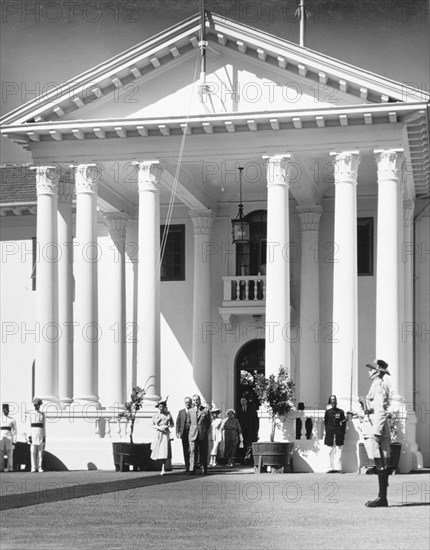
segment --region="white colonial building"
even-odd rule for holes
[[[1,393],[20,423],[20,440],[25,430],[24,415],[34,396],[42,397],[48,418],[48,450],[70,468],[113,467],[110,442],[127,436],[117,414],[135,384],[147,387],[147,403],[136,428],[139,440],[151,438],[150,421],[156,400],[169,394],[169,406],[175,418],[185,396],[198,392],[207,403],[217,402],[224,409],[236,406],[254,370],[275,374],[281,364],[288,367],[296,384],[297,402],[304,403],[305,410],[291,414],[312,419],[312,437],[296,439],[293,421],[277,434],[295,441],[295,470],[324,472],[327,466],[321,421],[329,395],[335,393],[343,409],[358,408],[357,398],[368,390],[366,363],[380,357],[389,363],[395,406],[404,412],[402,472],[429,465],[429,220],[428,197],[430,180],[428,95],[207,11],[203,31],[200,15],[194,16],[69,81],[2,117],[2,135],[32,152],[33,165],[2,169],[2,354]],[[349,424],[344,456],[344,471],[358,470],[356,421]],[[249,242],[232,242],[232,221],[237,215],[241,190],[244,218],[249,224]],[[181,445],[174,443],[174,461],[181,461]]]

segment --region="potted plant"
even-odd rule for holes
[[[390,455],[389,464],[388,468],[390,473],[397,473],[401,454],[402,443],[398,440],[402,434],[403,426],[402,418],[401,414],[401,410],[391,410],[388,414],[387,418],[389,423],[391,440],[390,445]]]
[[[292,463],[291,459],[294,446],[294,442],[274,442],[277,420],[284,421],[288,412],[294,408],[295,388],[295,384],[290,378],[288,370],[281,365],[277,375],[271,374],[267,379],[262,373],[254,372],[254,382],[253,387],[254,391],[261,403],[268,411],[271,424],[270,441],[268,442],[259,441],[253,444],[253,451],[255,471],[261,472],[264,466],[270,466],[272,471],[292,471]]]
[[[124,410],[119,413],[118,418],[122,418],[126,419],[130,429],[129,433],[130,439],[130,443],[122,442],[113,442],[113,448],[114,462],[116,471],[127,471],[131,465],[136,470],[151,470],[150,451],[150,443],[135,444],[133,440],[134,427],[137,413],[142,407],[144,398],[146,391],[139,386],[134,386],[130,395],[130,400],[125,403]]]

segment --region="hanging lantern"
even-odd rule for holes
[[[232,222],[232,234],[233,244],[238,243],[248,243],[250,239],[250,234],[249,223],[243,219],[243,215],[242,192],[242,175],[243,167],[239,167],[240,189],[240,201],[238,207],[238,213],[236,217]]]

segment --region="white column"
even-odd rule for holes
[[[108,298],[111,303],[113,314],[113,318],[118,325],[118,331],[114,331],[118,336],[117,340],[114,342],[111,355],[111,368],[109,372],[109,394],[106,396],[108,407],[122,407],[126,399],[126,334],[125,330],[126,320],[126,313],[125,258],[125,244],[127,223],[129,219],[129,215],[122,213],[117,212],[104,214],[106,224],[112,239],[114,247],[114,252],[113,261],[110,265],[109,277],[111,286],[111,292]]]
[[[52,166],[38,166],[34,168],[36,175],[37,203],[37,244],[36,287],[36,302],[37,320],[40,324],[41,336],[40,341],[36,344],[35,357],[35,395],[45,400],[58,400],[58,344],[60,337],[60,328],[58,322],[58,260],[60,252],[58,246],[57,204],[58,198],[59,170]]]
[[[318,257],[319,225],[322,210],[321,206],[305,207],[298,206],[297,210],[301,224],[301,264],[300,287],[300,326],[301,330],[298,396],[298,401],[305,403],[306,408],[317,407],[320,401],[320,354],[319,337],[315,337],[319,332],[319,261]]]
[[[98,343],[100,336],[98,321],[98,287],[97,280],[99,252],[99,247],[97,241],[97,192],[99,175],[96,164],[83,164],[76,167],[75,181],[76,187],[76,217],[75,284],[76,291],[75,310],[74,390],[74,400],[81,403],[90,402],[98,402]]]
[[[265,365],[266,375],[277,374],[280,366],[287,368],[291,375],[291,356],[290,343],[291,337],[290,328],[290,289],[289,242],[289,186],[287,170],[290,164],[290,155],[276,155],[271,157],[266,157],[268,197],[267,204],[267,247],[266,270],[266,338]]]
[[[404,234],[402,250],[402,263],[404,270],[404,311],[402,336],[403,352],[404,378],[404,387],[401,393],[404,397],[409,409],[413,409],[413,373],[414,351],[413,353],[414,341],[413,286],[414,237],[413,232],[414,201],[407,200],[403,202],[404,225]]]
[[[72,203],[74,188],[72,183],[60,180],[58,200],[58,240],[61,253],[58,266],[59,318],[59,323],[62,333],[59,343],[59,399],[65,403],[71,403],[73,396],[73,237],[72,233],[73,215],[73,207]]]
[[[138,286],[138,337],[137,360],[137,384],[145,388],[147,392],[145,399],[150,403],[158,401],[160,397],[160,300],[159,296],[160,288],[160,244],[159,183],[162,170],[159,166],[158,161],[146,161],[136,163],[138,171],[139,209],[139,227],[138,231],[139,245]]]
[[[212,401],[212,341],[205,328],[212,319],[211,296],[211,264],[209,250],[211,239],[211,233],[214,216],[212,212],[208,211],[190,211],[194,229],[194,268],[193,291],[193,368],[194,380],[203,401],[210,406]]]
[[[356,399],[358,378],[357,367],[357,327],[358,323],[357,286],[357,204],[356,197],[357,173],[360,160],[359,151],[347,151],[339,153],[332,153],[334,167],[335,191],[334,261],[333,266],[333,316],[334,330],[332,350],[332,393],[336,395],[341,408],[349,408],[351,395]]]
[[[389,364],[390,380],[394,393],[398,395],[400,391],[399,362],[401,335],[401,327],[399,310],[400,286],[400,204],[401,192],[400,177],[401,165],[403,161],[402,150],[379,150],[375,152],[378,170],[378,209],[377,232],[377,286],[376,309],[376,358],[385,360]]]

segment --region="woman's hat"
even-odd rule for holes
[[[388,364],[384,361],[379,359],[372,363],[366,364],[367,369],[368,368],[374,370],[376,370],[381,373],[391,375],[388,371]]]
[[[157,402],[156,407],[158,407],[162,404],[165,405],[167,404],[168,396],[165,396],[167,397],[163,400],[164,399],[159,399],[161,400]]]
[[[217,404],[213,403],[212,404],[211,411],[212,413],[219,412],[217,413],[221,412],[221,410],[218,406]]]
[[[228,413],[233,413],[235,415],[236,413],[234,409],[229,409],[226,411],[226,415],[230,414]]]
[[[38,398],[34,398],[32,402],[35,406],[37,404],[42,405],[43,403],[42,399]]]

